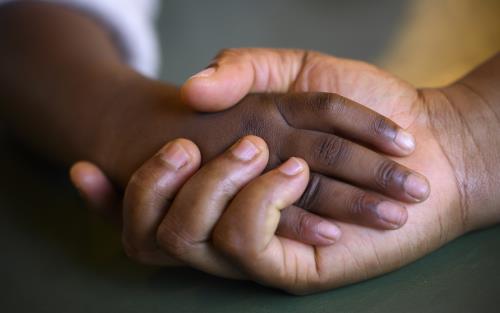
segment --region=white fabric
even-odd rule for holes
[[[127,63],[142,74],[152,77],[157,76],[160,65],[159,48],[154,23],[156,17],[159,10],[159,1],[155,0],[39,0],[47,2],[63,4],[83,10],[92,15],[102,23],[107,26],[114,35],[121,50],[126,59]],[[16,1],[23,1],[21,0],[0,0],[0,5]]]

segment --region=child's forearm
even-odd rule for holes
[[[68,163],[82,158],[95,160],[103,143],[99,141],[102,124],[111,105],[121,101],[121,96],[131,80],[138,76],[123,62],[119,51],[112,40],[111,36],[100,24],[83,14],[60,6],[43,3],[21,3],[4,6],[0,11],[0,83],[0,109],[5,123],[23,140],[51,158]]]
[[[142,77],[124,64],[109,34],[97,23],[86,16],[70,10],[49,4],[25,3],[3,8],[0,14],[0,93],[1,109],[9,126],[27,142],[53,159],[68,163],[83,159],[94,162],[118,184],[125,186],[131,174],[148,158],[166,142],[181,137],[190,139],[199,146],[203,162],[212,159],[244,135],[252,134],[263,138],[270,147],[270,167],[276,166],[283,160],[293,156],[302,157],[309,163],[316,176],[315,188],[333,191],[335,184],[331,177],[339,178],[353,185],[371,189],[402,201],[417,202],[427,198],[429,189],[427,181],[418,174],[367,148],[331,133],[335,129],[355,139],[395,155],[407,155],[414,146],[411,136],[391,121],[359,104],[335,94],[318,93],[290,94],[256,94],[247,96],[231,109],[211,114],[196,113],[181,104],[178,89],[172,86]],[[312,202],[327,204],[330,192],[318,193],[310,189],[311,194],[302,205],[306,207]],[[354,212],[373,211],[374,203],[381,203],[383,199],[378,198],[358,205]],[[410,150],[402,148],[396,141],[402,135],[410,141]],[[358,188],[348,188],[350,197],[363,199]],[[357,124],[347,123],[340,117],[344,115],[358,120]],[[413,184],[405,184],[408,177],[412,177]],[[344,203],[361,203],[347,199]]]

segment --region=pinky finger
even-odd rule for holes
[[[70,180],[84,199],[89,207],[95,212],[116,225],[121,225],[121,202],[118,195],[109,179],[105,175],[97,166],[92,163],[85,161],[79,161],[72,166],[70,170]]]

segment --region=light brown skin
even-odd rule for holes
[[[209,163],[192,177],[178,190],[170,191],[177,194],[174,203],[159,225],[156,235],[162,251],[184,263],[211,273],[227,277],[251,279],[298,295],[336,287],[362,280],[396,269],[432,251],[466,232],[496,224],[500,221],[499,177],[500,139],[490,134],[499,133],[500,94],[497,87],[500,80],[500,55],[495,56],[470,74],[448,87],[435,89],[417,90],[404,82],[370,65],[311,52],[302,67],[304,71],[291,81],[301,91],[332,91],[368,104],[372,108],[387,115],[413,132],[419,144],[414,154],[399,161],[424,173],[430,180],[432,192],[427,201],[409,206],[409,220],[403,227],[394,231],[382,231],[341,222],[343,235],[339,242],[330,246],[313,246],[276,235],[281,211],[299,198],[307,185],[308,175],[307,163],[299,159],[292,160],[301,164],[302,170],[291,176],[285,175],[277,169],[251,180],[240,173],[247,173],[249,166],[256,177],[255,166],[264,166],[267,155],[264,143],[259,138],[249,137],[262,152],[249,163],[235,162],[228,152],[212,162],[224,162],[218,166]],[[293,59],[292,55],[301,55],[296,51],[261,49],[233,50],[219,57],[219,69],[209,78],[195,78],[183,87],[188,98],[199,92],[211,93],[215,97],[224,92],[226,80],[235,75],[234,70],[241,70],[237,77],[250,78],[241,80],[241,94],[235,96],[235,100],[253,87],[248,81],[257,82],[266,67],[284,68],[297,66],[282,61],[302,62],[304,58]],[[227,196],[216,198],[220,182],[226,179],[239,183],[235,177],[244,180],[245,187],[230,194],[234,199],[228,203]],[[166,191],[157,185],[167,168],[153,168],[144,178],[157,172],[157,179],[132,184],[126,193],[140,185],[142,190],[154,189]],[[164,207],[161,194],[157,192],[148,203]],[[191,200],[212,195],[209,207]],[[204,109],[219,109],[199,101],[190,105]],[[180,141],[189,150],[197,151],[192,143]],[[261,73],[248,64],[253,62],[259,64]],[[230,169],[221,174],[220,168]],[[231,59],[230,65],[225,64],[227,58]]]
[[[367,148],[369,146],[396,156],[403,156],[413,152],[411,136],[391,121],[360,104],[331,93],[272,94],[264,93],[250,95],[238,100],[238,105],[224,111],[210,114],[197,112],[182,104],[180,90],[174,86],[146,78],[136,73],[125,64],[111,37],[102,26],[82,13],[52,4],[23,2],[4,6],[0,11],[0,110],[3,119],[13,134],[41,153],[55,161],[68,164],[84,158],[99,165],[118,187],[124,187],[135,170],[166,142],[182,136],[194,141],[199,147],[203,163],[209,161],[245,135],[252,134],[262,137],[269,146],[269,169],[291,156],[303,157],[312,168],[313,186],[322,186],[323,193],[308,193],[287,214],[279,227],[283,235],[310,243],[325,245],[337,241],[340,234],[338,227],[336,236],[326,236],[319,226],[323,221],[332,230],[335,226],[322,217],[334,217],[341,220],[382,229],[395,229],[406,223],[407,213],[403,204],[387,198],[413,203],[425,200],[428,195],[428,184],[422,176]],[[393,220],[388,222],[379,209],[382,202],[392,203]],[[408,187],[413,178],[421,181],[418,196],[412,196]],[[409,138],[410,146],[405,150],[396,144],[403,137]],[[331,194],[342,196],[342,201],[330,202]],[[350,119],[355,119],[358,123],[346,123]]]
[[[473,72],[449,87],[429,90],[417,90],[404,82],[368,64],[335,58],[312,52],[301,65],[303,72],[290,81],[294,91],[324,91],[335,92],[362,103],[392,119],[413,133],[418,143],[416,153],[399,161],[424,173],[431,183],[432,193],[427,202],[409,206],[409,216],[407,224],[399,230],[391,232],[381,231],[346,224],[342,225],[343,236],[339,242],[332,246],[315,248],[271,235],[275,225],[269,226],[267,233],[260,238],[260,246],[236,245],[238,241],[250,242],[259,240],[255,236],[256,225],[268,225],[262,219],[253,224],[242,224],[245,219],[228,211],[216,227],[213,240],[255,279],[265,284],[276,286],[295,293],[305,293],[334,287],[368,278],[399,267],[431,251],[468,231],[497,223],[500,219],[500,203],[497,191],[500,183],[499,170],[500,151],[498,134],[500,130],[499,116],[500,110],[500,58],[498,54]],[[235,62],[239,58],[244,63],[260,64],[264,67],[286,68],[296,51],[245,49],[229,51],[226,56]],[[204,88],[203,81],[191,82],[191,92],[196,93]],[[258,81],[261,73],[248,69],[246,76]],[[224,69],[218,76],[220,90],[224,85]],[[305,59],[296,57],[295,62],[300,62]],[[273,209],[261,206],[261,211]],[[258,263],[255,259],[263,260],[264,265]],[[247,210],[257,216],[256,210]]]

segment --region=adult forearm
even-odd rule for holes
[[[500,189],[500,54],[497,54],[470,73],[449,87],[440,89],[449,104],[449,108],[440,108],[439,122],[435,124],[441,134],[443,147],[455,168],[457,180],[461,194],[460,204],[463,208],[464,221],[468,230],[479,228],[500,222],[500,198],[498,190]]]

